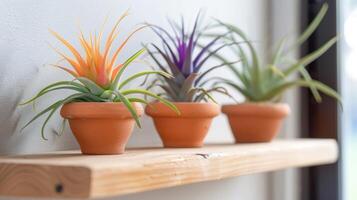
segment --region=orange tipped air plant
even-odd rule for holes
[[[84,53],[83,57],[79,52],[74,46],[57,33],[51,30],[50,31],[57,39],[65,45],[72,54],[74,58],[70,58],[70,57],[56,50],[59,55],[66,61],[70,64],[73,70],[63,66],[58,65],[54,65],[54,66],[62,69],[69,73],[75,77],[84,77],[90,79],[98,85],[104,88],[108,88],[115,78],[119,70],[123,65],[123,63],[115,64],[119,54],[133,35],[147,26],[144,25],[137,28],[128,36],[124,40],[110,55],[113,44],[119,34],[117,30],[119,26],[122,21],[128,14],[126,11],[119,19],[109,34],[106,40],[105,45],[103,51],[101,48],[102,32],[98,35],[91,34],[89,38],[85,38],[81,30],[79,40]]]
[[[33,117],[24,127],[26,127],[41,116],[48,113],[48,115],[43,124],[41,131],[42,136],[45,140],[44,129],[50,118],[62,105],[73,102],[122,102],[131,113],[137,124],[140,128],[140,124],[139,117],[130,102],[136,102],[148,104],[146,100],[132,95],[140,94],[152,97],[162,102],[177,112],[179,111],[173,104],[159,96],[145,89],[123,89],[128,83],[138,78],[153,74],[157,74],[169,78],[172,76],[162,71],[142,71],[130,76],[123,80],[121,80],[123,73],[128,66],[145,51],[145,47],[141,49],[128,58],[125,62],[119,63],[116,62],[119,54],[123,51],[130,38],[136,33],[147,26],[140,26],[129,34],[118,47],[114,48],[114,40],[119,36],[118,28],[120,24],[128,14],[126,11],[118,20],[107,37],[104,48],[101,48],[102,32],[98,35],[92,33],[87,40],[81,31],[80,33],[79,40],[84,53],[81,54],[79,50],[75,48],[72,44],[55,32],[51,31],[54,36],[69,49],[73,57],[68,56],[61,52],[55,49],[55,51],[73,68],[71,69],[62,65],[53,65],[71,74],[75,79],[71,81],[60,81],[52,84],[44,88],[35,96],[21,105],[32,103],[40,97],[50,92],[64,89],[74,91],[75,93],[63,99],[57,101]]]

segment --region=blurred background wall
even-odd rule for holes
[[[50,141],[41,140],[40,133],[41,119],[20,133],[21,126],[33,116],[34,112],[31,106],[25,107],[17,107],[19,102],[34,95],[36,91],[49,83],[69,77],[65,74],[47,65],[57,62],[59,58],[49,45],[50,44],[61,49],[62,47],[48,32],[49,27],[58,32],[71,41],[75,41],[79,23],[85,33],[99,29],[108,15],[107,31],[121,13],[130,8],[131,15],[122,26],[123,35],[127,33],[136,25],[144,21],[167,26],[166,17],[177,19],[181,14],[189,21],[193,21],[200,8],[206,13],[206,22],[212,17],[238,25],[247,33],[252,40],[256,41],[260,51],[260,56],[266,57],[266,50],[274,45],[279,37],[288,34],[294,37],[298,30],[298,12],[299,0],[286,1],[282,0],[219,0],[168,0],[108,0],[104,1],[96,0],[63,0],[51,1],[29,0],[0,0],[0,145],[0,154],[25,154],[79,148],[68,129],[61,137],[54,137],[53,131],[59,129],[60,117],[54,117],[45,131]],[[113,199],[131,200],[136,199],[203,199],[207,200],[222,199],[229,200],[238,199],[257,200],[278,199],[292,200],[298,198],[296,171],[292,170],[287,171],[246,176],[211,182],[190,185],[136,194]],[[128,146],[160,146],[160,141],[149,118],[143,117],[143,130],[136,129],[130,141]],[[206,141],[208,143],[233,141],[226,119],[221,115],[214,122]],[[140,47],[142,42],[156,41],[156,37],[147,29],[140,33],[128,44],[127,48],[119,58],[123,60]],[[291,116],[286,122],[281,137],[288,138],[295,137],[300,133],[297,124],[298,116]],[[36,112],[53,100],[66,94],[57,93],[49,96],[36,103]],[[297,92],[293,91],[288,94],[286,99],[294,110],[298,110]],[[130,68],[129,73],[146,66],[138,63]],[[222,97],[217,98],[223,103],[230,101]],[[223,69],[217,73],[229,76]]]

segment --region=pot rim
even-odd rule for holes
[[[97,118],[120,119],[133,118],[130,112],[122,102],[72,102],[62,106],[60,113],[63,118],[70,119],[92,119]],[[136,111],[139,117],[143,114],[144,110],[141,104],[137,102],[131,102]]]
[[[171,102],[172,104],[179,105],[188,105],[186,106],[193,105],[191,106],[196,105],[216,105],[220,106],[221,105],[213,102]],[[151,102],[148,104],[162,104],[164,103],[157,101],[153,101],[155,102]]]
[[[285,106],[285,105],[289,106],[289,104],[284,102],[279,102],[275,103],[271,102],[244,102],[242,103],[233,103],[221,105],[223,106],[221,107],[226,106],[232,106],[247,105],[264,106]]]
[[[289,104],[285,103],[272,103],[268,102],[256,103],[247,102],[249,103],[231,104],[227,104],[222,106],[222,112],[229,116],[245,116],[276,117],[281,118],[285,117],[290,114],[291,110]]]
[[[153,102],[146,106],[145,111],[146,114],[152,117],[161,117],[184,118],[196,118],[213,117],[218,116],[221,112],[220,105],[215,103],[201,102],[172,102],[178,109],[181,113],[179,115],[164,104],[160,102]]]

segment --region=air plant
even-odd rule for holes
[[[213,87],[207,88],[207,81],[205,78],[209,73],[218,68],[223,67],[225,63],[203,69],[207,62],[212,56],[229,44],[221,44],[217,47],[218,42],[225,34],[219,35],[210,41],[201,48],[199,44],[202,34],[209,26],[199,30],[200,12],[196,17],[194,25],[191,31],[188,34],[185,29],[185,24],[183,18],[180,25],[169,20],[169,23],[172,29],[172,33],[161,27],[154,25],[149,25],[153,31],[161,40],[162,44],[161,49],[157,44],[152,44],[148,48],[148,53],[156,65],[161,70],[172,75],[175,78],[168,78],[164,76],[157,77],[148,88],[156,87],[160,87],[164,92],[159,94],[174,102],[193,102],[208,101],[209,99],[215,102],[210,93],[216,92],[229,95],[224,87]]]
[[[70,81],[60,81],[49,85],[38,92],[34,97],[23,103],[21,105],[32,103],[41,97],[51,92],[62,90],[70,90],[75,93],[57,101],[46,108],[33,117],[23,128],[24,129],[34,121],[43,115],[48,114],[41,128],[41,135],[46,140],[44,133],[45,126],[56,111],[63,105],[72,102],[122,102],[130,112],[135,120],[137,125],[140,127],[140,122],[137,114],[131,103],[136,102],[148,104],[145,99],[132,96],[139,94],[151,96],[178,112],[176,108],[173,104],[161,97],[145,89],[124,89],[124,87],[137,78],[144,77],[150,74],[156,74],[170,79],[171,75],[165,72],[157,71],[142,71],[124,79],[123,74],[127,67],[145,51],[145,48],[139,50],[123,62],[117,64],[117,57],[125,47],[127,43],[133,35],[147,26],[140,26],[129,34],[117,48],[113,48],[113,43],[119,35],[118,28],[123,19],[129,14],[126,11],[118,20],[107,37],[104,48],[101,48],[102,30],[99,35],[91,35],[87,39],[81,31],[78,39],[85,54],[83,54],[70,43],[54,31],[50,31],[71,53],[73,57],[68,56],[61,52],[56,50],[56,52],[73,68],[71,69],[63,65],[52,65],[67,72],[75,78]]]
[[[316,29],[324,17],[328,9],[328,5],[324,4],[318,14],[308,27],[292,45],[286,48],[286,38],[283,38],[279,44],[268,65],[264,68],[259,61],[257,52],[242,30],[233,25],[222,22],[218,20],[218,26],[225,28],[231,32],[230,36],[225,37],[230,42],[240,40],[244,40],[247,46],[240,44],[232,45],[231,48],[234,53],[241,58],[241,69],[229,63],[225,57],[221,55],[215,55],[219,60],[226,62],[231,70],[236,76],[239,82],[235,82],[231,80],[219,77],[214,79],[218,81],[213,85],[219,85],[224,84],[230,86],[235,89],[245,97],[246,101],[251,102],[275,102],[280,100],[283,93],[288,89],[294,87],[309,87],[316,101],[321,102],[320,92],[332,97],[340,101],[340,97],[338,93],[326,85],[316,80],[313,80],[306,69],[307,66],[327,51],[332,46],[336,43],[337,38],[333,37],[322,46],[313,52],[297,60],[292,60],[287,58],[287,53],[296,48],[306,41],[309,37]],[[288,77],[298,72],[302,78],[290,79]],[[247,47],[248,52],[245,51]]]

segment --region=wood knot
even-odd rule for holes
[[[204,158],[205,159],[207,159],[211,156],[209,154],[199,153],[195,154]]]
[[[56,193],[62,193],[64,189],[64,187],[62,183],[59,183],[55,184],[55,189]]]

